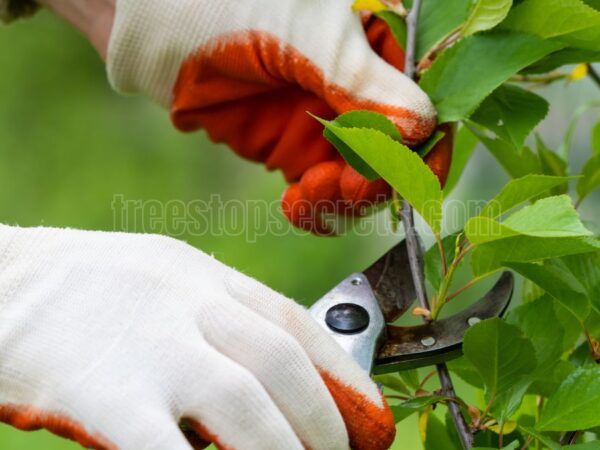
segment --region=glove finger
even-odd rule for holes
[[[389,448],[395,436],[395,425],[391,411],[377,387],[370,378],[346,352],[315,322],[307,311],[296,303],[256,281],[242,274],[232,272],[226,280],[227,289],[234,298],[260,315],[288,332],[297,340],[319,371],[344,419],[352,448],[356,450],[376,450]]]
[[[110,432],[93,431],[93,427],[85,427],[78,421],[62,413],[48,413],[34,407],[28,406],[5,405],[0,407],[0,421],[13,426],[21,430],[31,431],[43,428],[58,436],[75,441],[86,448],[93,448],[99,450],[163,450],[167,448],[171,450],[193,450],[190,445],[171,416],[167,413],[161,413],[158,408],[141,411],[131,411],[126,420],[117,426],[109,427]],[[114,414],[114,411],[101,411],[102,416]],[[89,424],[94,421],[86,420]]]
[[[343,449],[348,448],[348,437],[343,420],[325,384],[305,351],[289,333],[237,302],[231,302],[231,306],[220,304],[226,309],[218,318],[212,317],[200,325],[208,342],[221,353],[247,369],[262,385],[291,425],[296,434],[305,446],[314,450]]]
[[[197,357],[189,363],[196,368],[189,373],[193,375],[186,384],[186,392],[181,415],[202,440],[214,443],[219,449],[259,450],[302,449],[302,445],[292,428],[265,389],[252,373],[205,342],[201,340]],[[226,323],[231,323],[238,311],[222,318]],[[230,345],[237,346],[237,341]],[[211,321],[217,317],[211,316]]]
[[[282,196],[281,205],[282,211],[290,223],[296,227],[319,236],[331,236],[335,235],[334,230],[324,221],[321,213],[316,210],[310,202],[303,197],[303,194],[299,183],[295,183],[288,187]]]
[[[347,210],[349,214],[362,215],[373,206],[381,202],[387,201],[391,196],[391,187],[382,179],[371,181],[368,180],[346,163],[340,177],[340,190],[342,198],[351,206]]]
[[[441,139],[425,157],[424,160],[438,178],[442,187],[445,185],[451,165],[454,141],[454,126],[451,124],[442,124],[437,128],[445,133],[444,137]]]
[[[268,170],[281,169],[287,181],[297,180],[309,167],[322,161],[335,159],[337,152],[322,136],[322,126],[305,112],[309,111],[320,117],[332,120],[336,114],[327,104],[313,94],[293,86],[274,90],[268,89],[256,93],[240,95],[233,100],[228,96],[221,101],[219,99],[203,100],[207,88],[202,82],[197,87],[194,81],[186,79],[182,71],[181,91],[176,91],[176,97],[171,116],[176,127],[184,131],[191,131],[200,128],[206,129],[212,141],[225,143],[241,157],[254,161],[264,162]],[[229,80],[234,86],[221,88],[224,93],[239,92],[236,87],[240,80]]]

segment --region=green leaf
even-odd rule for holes
[[[467,36],[482,31],[488,30],[493,28],[501,22],[507,15],[512,5],[512,0],[479,0],[473,5],[468,18],[461,31],[462,36]]]
[[[453,190],[456,186],[478,142],[478,138],[466,127],[462,126],[458,131],[455,138],[451,164],[446,183],[443,189],[444,196],[447,197]]]
[[[590,304],[580,285],[576,285],[562,272],[551,266],[526,263],[514,263],[506,263],[506,265],[532,281],[543,289],[564,307],[570,311],[579,321],[584,321],[590,311]]]
[[[584,227],[571,203],[570,197],[563,195],[540,199],[532,205],[526,206],[509,216],[501,223],[488,217],[478,216],[470,218],[465,226],[466,236],[472,244],[481,244],[520,235],[551,238],[556,237],[577,237],[590,236],[592,233]]]
[[[400,422],[414,413],[421,410],[430,405],[447,400],[447,397],[441,396],[433,395],[431,396],[415,397],[397,405],[390,406],[396,423]]]
[[[506,319],[508,323],[518,326],[531,341],[535,349],[538,366],[534,375],[550,370],[560,358],[562,354],[562,344],[564,337],[564,332],[562,328],[548,325],[558,323],[558,319],[555,312],[553,299],[546,296],[543,296],[526,304],[521,305],[511,311]]]
[[[573,208],[570,197],[566,195],[559,195],[540,199],[533,204],[525,207],[507,217],[502,223],[505,226],[526,235],[542,237],[563,237],[590,236],[592,234],[582,223],[576,210]]]
[[[541,74],[550,72],[562,66],[567,65],[600,61],[600,52],[591,50],[572,48],[567,48],[553,53],[543,58],[537,62],[520,72],[524,74]]]
[[[537,428],[543,431],[566,431],[578,429],[586,429],[600,425],[600,409],[598,405],[600,401],[600,366],[578,368],[563,381],[557,390],[548,400],[542,412]]]
[[[583,288],[592,306],[596,311],[600,312],[600,252],[593,252],[575,256],[565,256],[560,260],[569,271],[574,278],[578,281]]]
[[[454,30],[464,22],[468,16],[471,3],[471,0],[446,0],[442,1],[428,1],[422,2],[419,17],[419,25],[417,31],[416,56],[418,61],[439,41]]]
[[[574,368],[569,362],[560,359],[564,351],[565,330],[555,308],[557,302],[549,294],[544,294],[540,297],[511,311],[506,321],[517,326],[531,339],[535,349],[538,366],[532,375],[533,382],[528,392],[546,396],[551,395],[562,381]],[[578,338],[581,328],[578,323],[576,333]],[[576,319],[565,311],[563,315],[568,315]]]
[[[576,187],[580,202],[596,189],[600,186],[600,152],[591,156],[585,163],[581,172],[582,178],[579,179]]]
[[[586,238],[554,238],[523,236],[517,236],[509,238],[491,242],[479,246],[473,250],[471,258],[471,267],[477,277],[498,270],[507,262],[533,262],[562,256],[579,254],[597,251],[600,247],[600,243],[596,239]]]
[[[600,13],[589,7],[579,0],[525,0],[514,8],[503,23],[501,28],[533,34],[545,38],[550,38],[564,35],[600,25]]]
[[[369,165],[354,152],[351,147],[342,140],[332,131],[330,127],[334,126],[346,128],[368,128],[378,130],[396,140],[401,142],[401,136],[396,126],[384,115],[369,111],[350,111],[339,116],[332,121],[327,121],[319,118],[308,113],[325,126],[324,135],[327,140],[331,142],[350,165],[369,180],[374,180],[380,177]]]
[[[427,250],[424,256],[424,270],[426,278],[433,288],[437,290],[440,286],[442,278],[442,271],[443,271],[439,249],[436,243]],[[442,239],[442,245],[444,252],[447,266],[449,265],[455,256],[457,234],[453,234],[447,236]]]
[[[398,376],[390,374],[382,374],[380,375],[375,375],[374,380],[379,383],[386,387],[395,391],[401,393],[408,395],[413,395],[408,388]]]
[[[376,173],[386,180],[403,198],[407,200],[429,225],[435,233],[439,235],[442,216],[442,191],[438,179],[418,155],[407,147],[378,130],[367,128],[345,128],[326,121],[322,121],[327,130],[354,152]]]
[[[537,149],[541,167],[544,174],[555,176],[566,176],[568,172],[567,161],[547,147],[540,136],[536,134]],[[550,192],[554,195],[566,194],[568,191],[568,186],[566,184],[553,187]]]
[[[562,47],[559,43],[547,41],[535,36],[519,33],[496,32],[475,35],[465,38],[443,52],[423,75],[419,84],[431,98],[437,109],[439,123],[458,121],[468,117],[489,94],[515,73],[550,53]]]
[[[482,321],[469,328],[464,335],[463,348],[464,354],[477,369],[485,385],[487,397],[492,399],[515,386],[520,382],[520,378],[529,374],[535,369],[536,365],[535,351],[531,341],[526,338],[516,326],[510,325],[498,318],[494,318]]]
[[[531,394],[541,395],[545,397],[551,396],[556,390],[560,384],[575,368],[575,366],[569,362],[564,360],[557,360],[555,365],[549,370],[547,372],[543,372],[536,370],[535,379],[528,389],[528,393]]]
[[[497,420],[499,424],[503,424],[513,416],[520,406],[527,391],[532,382],[532,378],[523,376],[525,377],[519,377],[512,387],[497,395],[490,410],[490,414]]]
[[[444,131],[436,130],[433,134],[428,140],[416,148],[415,150],[421,158],[424,158],[434,147],[446,134]]]
[[[600,122],[596,123],[592,130],[591,137],[591,146],[592,150],[595,154],[599,154],[600,152]]]
[[[447,363],[449,369],[460,378],[467,383],[479,389],[484,389],[483,381],[477,370],[473,364],[466,358],[463,356],[456,359],[452,360]]]
[[[420,387],[420,383],[418,371],[415,369],[411,369],[407,370],[403,370],[398,373],[401,378],[407,385],[416,390]]]
[[[551,450],[561,450],[561,445],[542,433],[531,427],[519,426],[519,429],[534,438],[547,447]]]
[[[583,0],[584,3],[593,8],[597,10],[600,10],[600,0]]]
[[[563,141],[558,151],[558,152],[563,158],[567,159],[571,149],[571,143],[581,116],[591,109],[595,108],[600,107],[600,101],[590,101],[579,106],[575,111],[570,121],[564,136]]]
[[[519,447],[519,441],[514,441],[509,444],[501,448],[503,449],[500,450],[517,450]],[[497,448],[487,447],[473,447],[473,449],[471,450],[497,450]]]
[[[531,174],[521,178],[509,181],[502,189],[499,194],[489,201],[480,213],[480,215],[492,218],[498,217],[518,205],[522,203],[546,192],[554,187],[562,185],[574,177],[561,177]]]
[[[548,114],[549,104],[545,99],[531,92],[515,86],[504,84],[499,87],[489,96],[483,102],[473,114],[470,119],[493,131],[497,137],[513,145],[517,151],[521,149],[526,138],[534,128]]]
[[[595,441],[591,441],[584,443],[567,446],[567,450],[599,450],[600,448],[600,440],[593,440]]]
[[[426,450],[438,450],[442,449],[447,450],[460,450],[460,448],[451,438],[444,423],[437,417],[433,414],[428,414],[426,430],[425,436],[426,436],[424,448]]]
[[[510,144],[500,139],[493,139],[486,136],[479,130],[470,124],[469,128],[479,139],[511,177],[516,178],[522,177],[534,173],[542,174],[543,172],[538,157],[527,147],[523,147],[520,152],[515,151],[515,148]]]
[[[406,23],[401,16],[392,11],[386,10],[375,13],[375,15],[379,18],[386,22],[392,34],[402,49],[406,49]]]

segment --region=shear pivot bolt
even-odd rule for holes
[[[351,283],[353,284],[351,285],[357,286],[362,284],[362,280],[359,278],[354,278],[355,279],[352,279]]]
[[[421,339],[422,346],[423,345],[427,347],[433,346],[436,342],[435,338],[431,336],[428,336]]]
[[[366,329],[369,324],[369,314],[366,309],[359,305],[351,303],[342,303],[331,307],[327,312],[325,317],[325,321],[329,328],[339,333],[348,334],[358,333]]]

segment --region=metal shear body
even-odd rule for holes
[[[425,366],[444,362],[462,355],[462,342],[464,334],[469,327],[482,320],[503,315],[510,302],[514,285],[514,278],[511,272],[504,272],[489,292],[482,298],[464,310],[450,317],[415,326],[401,327],[389,325],[408,310],[416,296],[408,261],[406,246],[402,241],[362,273],[354,273],[340,283],[314,304],[310,309],[311,314],[358,363],[366,372],[378,374]]]

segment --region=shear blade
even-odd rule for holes
[[[386,322],[391,323],[407,311],[416,298],[415,290],[409,263],[407,248],[404,240],[403,240],[371,265],[369,268],[363,271],[371,286]],[[421,268],[423,270],[423,264],[420,260]]]
[[[514,278],[511,272],[504,272],[491,290],[481,299],[466,309],[450,317],[418,326],[404,327],[387,326],[387,334],[385,342],[377,354],[373,373],[384,373],[442,363],[462,355],[462,342],[464,334],[468,328],[481,320],[501,316],[507,308],[511,298],[514,286]]]

